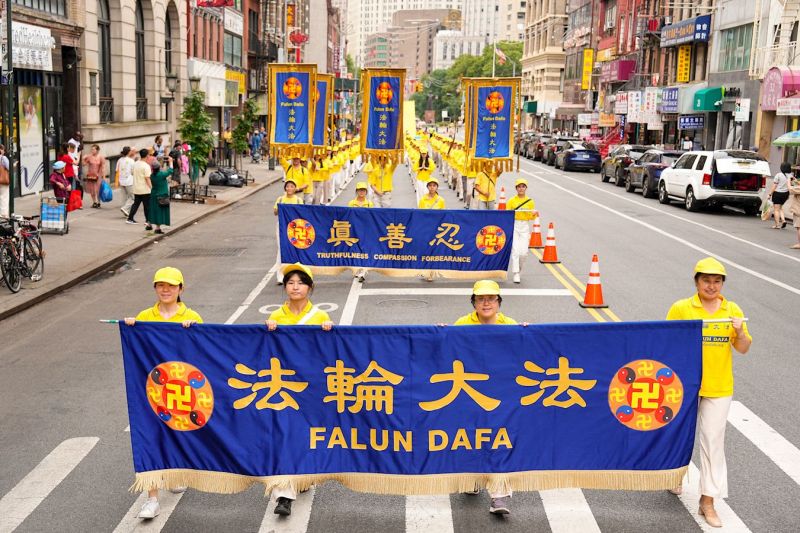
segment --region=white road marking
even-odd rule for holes
[[[539,491],[552,533],[600,533],[600,529],[584,496],[580,489],[558,489],[554,490]]]
[[[130,426],[127,426],[124,431],[126,432],[130,432]]]
[[[297,499],[293,502],[291,516],[287,518],[276,515],[272,506],[273,501],[271,498],[259,529],[259,533],[273,533],[277,532],[286,533],[306,533],[310,519],[315,493],[315,489],[313,486],[308,492],[298,494]]]
[[[796,447],[740,402],[733,401],[729,412],[728,421],[793,480],[800,485],[800,450]]]
[[[628,196],[617,194],[607,188],[584,182],[568,175],[561,174],[545,169],[538,169],[539,171],[548,173],[560,178],[565,178],[595,189],[616,198],[676,219],[702,228],[705,230],[719,234],[769,253],[771,253],[791,260],[800,263],[800,257],[777,251],[748,240],[707,225],[667,211],[646,203],[632,195]]]
[[[694,463],[690,463],[687,476],[684,477],[682,494],[678,498],[701,529],[705,532],[710,533],[714,532],[747,533],[751,531],[722,498],[715,498],[714,502],[714,506],[723,524],[723,528],[713,528],[707,524],[704,517],[698,514],[699,502],[700,497],[699,490],[699,480],[700,474],[699,470]]]
[[[522,172],[536,179],[561,190],[573,196],[614,214],[620,217],[647,228],[668,238],[680,243],[705,255],[713,256],[722,262],[741,271],[800,296],[800,288],[795,287],[763,274],[734,261],[695,244],[685,239],[676,236],[658,227],[625,214],[605,205],[543,178],[540,176],[528,171]],[[567,175],[563,177],[570,179]]]
[[[352,325],[359,297],[362,291],[361,284],[355,277],[352,281],[350,290],[342,312],[342,316],[340,321],[340,325]]]
[[[279,266],[276,262],[272,267],[250,293],[243,302],[230,317],[226,320],[225,324],[232,324],[244,313],[260,294],[269,282],[271,278],[278,269]]]
[[[404,295],[414,295],[423,296],[427,295],[436,296],[472,295],[472,287],[458,288],[408,288],[398,287],[396,288],[386,288],[364,289],[360,289],[360,296]],[[503,296],[572,296],[571,292],[565,289],[511,289],[503,288]]]
[[[0,533],[9,533],[15,530],[87,455],[100,439],[96,437],[80,437],[66,440],[62,442],[55,448],[11,490],[0,499]]]
[[[453,533],[454,529],[452,518],[452,513],[449,495],[423,495],[419,496],[406,496],[405,519],[405,533],[427,533],[431,532],[442,533]]]
[[[162,490],[159,495],[160,514],[152,520],[141,520],[137,516],[142,506],[147,499],[147,492],[142,492],[137,499],[127,512],[124,518],[114,529],[114,533],[144,532],[153,533],[160,532],[163,528],[185,493],[176,494]]]

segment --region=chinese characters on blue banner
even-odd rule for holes
[[[301,155],[308,155],[313,140],[314,118],[314,108],[316,93],[316,65],[293,65],[269,64],[270,92],[270,148],[274,153],[286,156]]]
[[[365,102],[362,111],[362,129],[366,133],[361,135],[361,151],[368,159],[375,155],[383,155],[398,162],[401,157],[403,149],[401,134],[403,111],[403,92],[405,71],[401,69],[363,69],[362,74],[362,89]]]
[[[177,324],[139,323],[133,327],[120,324],[137,491],[162,482],[166,473],[172,482],[220,492],[243,490],[257,481],[271,487],[290,480],[299,488],[335,478],[354,490],[400,494],[455,492],[471,483],[532,491],[565,486],[653,491],[678,485],[692,455],[701,369],[701,321],[461,327],[411,326],[335,327],[329,333],[312,326],[281,327],[269,334],[263,325],[199,325],[186,329]],[[485,346],[503,346],[502,359],[487,357]]]
[[[513,212],[497,211],[474,211],[399,209],[379,209],[372,210],[326,206],[311,206],[279,204],[279,217],[281,257],[284,263],[300,262],[320,272],[337,272],[350,267],[367,267],[395,275],[402,274],[410,276],[434,269],[446,277],[471,278],[491,276],[504,277],[510,257],[513,235]]]
[[[475,157],[483,159],[507,158],[511,156],[510,145],[513,129],[513,108],[514,104],[512,86],[497,86],[489,87],[478,87],[477,92],[477,133],[475,141]]]

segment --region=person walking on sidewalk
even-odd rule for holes
[[[531,232],[530,223],[538,214],[535,210],[535,204],[533,200],[526,195],[527,188],[528,184],[526,179],[518,178],[515,183],[517,195],[510,198],[507,205],[507,209],[515,211],[514,234],[512,249],[512,262],[513,283],[521,283],[520,271],[521,267],[521,259],[527,255]]]
[[[786,225],[785,216],[783,212],[783,206],[789,198],[789,181],[792,177],[791,170],[791,164],[787,162],[783,162],[780,166],[780,171],[774,177],[768,196],[771,200],[773,204],[773,214],[774,222],[773,229],[783,229]]]
[[[9,199],[10,183],[9,160],[5,153],[5,146],[0,143],[0,216],[5,217],[9,217]]]
[[[151,174],[151,180],[152,188],[150,196],[149,219],[150,224],[155,227],[154,233],[159,234],[164,234],[161,226],[170,226],[170,194],[169,185],[170,177],[174,174],[174,170],[172,166],[173,161],[168,155],[160,159],[161,164],[159,170]]]
[[[704,320],[702,335],[702,377],[700,386],[697,424],[700,447],[700,497],[698,514],[705,517],[705,521],[712,527],[722,527],[722,523],[714,507],[714,498],[728,498],[727,469],[725,455],[725,432],[734,389],[733,362],[733,349],[744,355],[749,351],[752,341],[745,322],[743,310],[735,303],[726,299],[721,293],[726,277],[725,267],[716,259],[708,257],[697,262],[694,269],[695,295],[675,302],[668,311],[666,320]],[[670,491],[676,495],[682,492],[681,486]]]
[[[127,221],[128,224],[136,224],[135,216],[140,205],[143,205],[145,216],[145,230],[153,229],[150,225],[150,195],[152,188],[152,183],[150,177],[152,173],[151,165],[147,163],[146,159],[149,153],[148,148],[142,148],[139,153],[140,159],[134,164],[133,171],[133,182],[134,201],[131,207]]]
[[[133,170],[135,162],[134,158],[136,154],[135,150],[131,147],[125,146],[122,151],[116,165],[116,170],[119,186],[123,192],[123,204],[120,210],[127,219],[129,217],[130,209],[134,202],[135,196],[133,190],[134,181],[133,178]]]
[[[95,144],[91,146],[91,152],[82,159],[86,169],[85,176],[85,186],[86,190],[90,195],[92,199],[92,208],[100,208],[101,204],[99,198],[100,180],[104,179],[106,174],[106,158],[100,154],[100,149],[99,145]]]
[[[165,322],[180,323],[184,328],[188,328],[197,323],[203,323],[202,317],[196,312],[185,305],[180,299],[184,289],[184,277],[179,269],[171,267],[165,267],[158,270],[154,275],[153,282],[157,300],[154,306],[141,311],[136,317],[127,317],[123,320],[127,326],[134,327],[137,321],[142,322]],[[160,514],[160,505],[158,499],[159,490],[156,486],[148,490],[148,498],[142,506],[137,518],[144,519],[152,519]],[[181,493],[187,490],[185,486],[168,487],[172,493]],[[163,443],[155,442],[151,445],[158,446]]]

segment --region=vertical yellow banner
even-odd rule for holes
[[[688,83],[690,78],[691,62],[691,52],[692,46],[690,45],[683,45],[679,46],[678,50],[677,73],[677,82],[682,83]]]
[[[582,90],[589,90],[591,87],[591,82],[593,67],[594,49],[588,48],[583,50],[583,63],[581,87]]]

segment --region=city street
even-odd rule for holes
[[[370,532],[593,532],[684,532],[713,530],[697,514],[698,470],[692,466],[681,498],[666,492],[626,492],[571,489],[513,494],[511,514],[504,518],[488,514],[487,494],[401,497],[353,493],[331,482],[299,495],[290,518],[279,518],[259,487],[236,495],[161,492],[161,515],[147,524],[136,519],[143,497],[129,492],[133,473],[118,326],[100,323],[100,319],[120,319],[153,305],[152,273],[166,264],[180,268],[187,280],[183,300],[209,323],[261,323],[284,299],[274,277],[276,256],[274,202],[282,190],[274,184],[180,232],[162,238],[109,271],[3,321],[3,342],[0,352],[0,532],[219,531],[351,533]],[[746,356],[735,356],[736,389],[726,434],[730,498],[715,503],[727,532],[796,532],[800,521],[800,431],[795,410],[800,403],[794,337],[800,290],[800,253],[787,247],[794,242],[793,229],[771,230],[769,223],[734,210],[688,213],[681,204],[664,205],[602,181],[597,173],[565,172],[522,159],[520,171],[541,214],[542,227],[554,222],[561,265],[542,265],[532,253],[523,262],[521,285],[502,281],[504,314],[530,323],[661,320],[675,300],[693,295],[692,269],[697,260],[710,254],[720,259],[729,271],[723,294],[743,307],[754,344]],[[471,282],[368,276],[363,285],[344,273],[337,277],[318,277],[312,300],[341,325],[449,323],[470,311]],[[607,310],[586,310],[579,307],[593,254],[598,254]],[[405,166],[395,170],[394,207],[413,207],[414,195]],[[517,173],[507,173],[498,183],[510,197]],[[354,179],[334,202],[344,206],[354,195]],[[441,187],[449,209],[462,209],[452,190]],[[486,350],[502,357],[499,347],[486,345]]]

